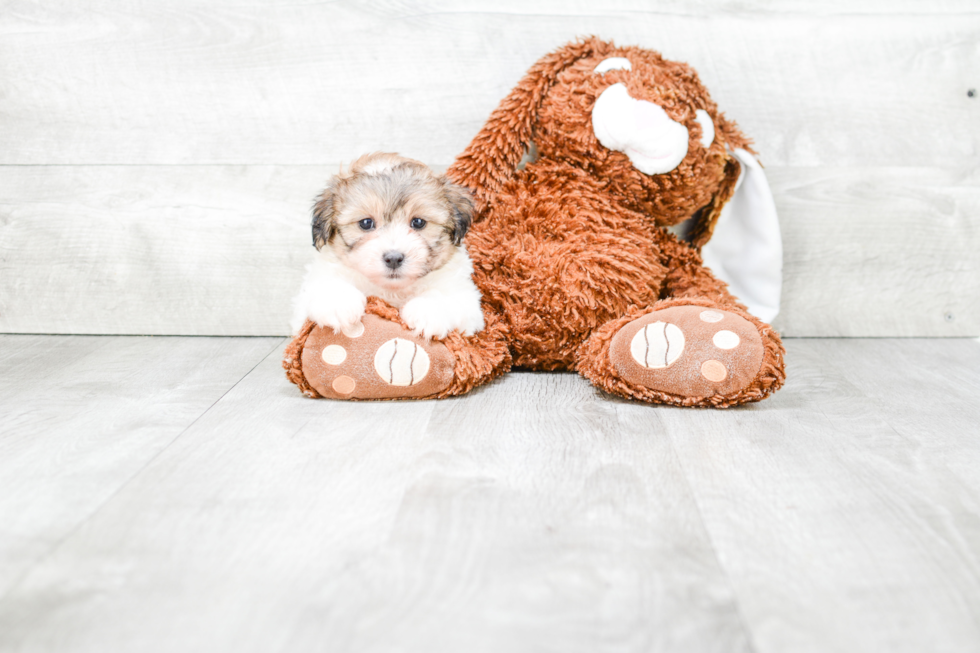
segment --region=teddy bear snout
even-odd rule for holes
[[[689,135],[686,126],[671,119],[661,107],[651,102],[632,98],[623,83],[616,83],[605,89],[596,100],[592,113],[593,130],[597,139],[603,146],[626,154],[635,168],[648,175],[662,174],[674,170],[687,155]]]

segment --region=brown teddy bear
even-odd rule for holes
[[[454,332],[442,340],[425,341],[413,335],[390,305],[371,297],[359,333],[345,334],[307,322],[285,351],[286,376],[309,396],[351,399],[436,398],[465,393],[512,368],[576,371],[607,392],[642,401],[679,405],[724,407],[762,399],[783,385],[785,351],[775,330],[748,312],[702,262],[700,249],[707,242],[738,181],[741,167],[733,152],[749,150],[749,141],[718,109],[690,66],[663,59],[658,53],[590,38],[561,48],[537,61],[446,173],[454,182],[472,189],[477,207],[465,244],[474,264],[474,281],[482,293],[486,328],[470,338]],[[686,221],[691,225],[683,241],[666,228]]]

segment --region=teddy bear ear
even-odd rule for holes
[[[564,46],[542,58],[534,64],[524,77],[500,103],[481,130],[446,172],[453,181],[472,189],[479,213],[485,208],[488,198],[496,194],[515,173],[520,162],[532,142],[534,127],[540,107],[561,72],[579,60],[598,52],[603,53],[611,51],[615,46],[611,43],[591,37]]]
[[[731,292],[748,308],[749,312],[764,321],[769,322],[779,313],[782,275],[782,247],[781,234],[774,200],[763,169],[753,154],[743,148],[736,148],[729,153],[737,162],[738,171],[730,198],[721,205],[701,249],[702,261],[720,279],[727,283]]]

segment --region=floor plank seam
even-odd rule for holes
[[[723,563],[720,556],[712,534],[704,517],[701,505],[690,481],[689,472],[675,444],[673,436],[668,429],[668,435],[671,448],[683,474],[684,483],[690,495],[696,511],[698,520],[701,524],[713,556],[731,591],[735,610],[746,637],[746,642],[751,653],[759,653],[752,631],[742,609],[741,599],[728,570]]]
[[[232,391],[274,352],[282,346],[286,339],[282,338],[245,373],[208,406],[164,446],[150,458],[124,482],[121,484],[83,519],[81,520],[23,571],[0,598],[0,604],[5,603],[8,599],[20,586],[23,581],[40,565],[54,554],[86,524],[103,510],[121,491],[127,487],[204,416]]]

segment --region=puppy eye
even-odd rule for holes
[[[375,221],[371,218],[364,218],[359,221],[358,224],[361,229],[365,231],[369,231],[375,228]]]
[[[427,222],[422,218],[414,217],[410,222],[411,227],[416,230],[421,230],[426,226]]]

